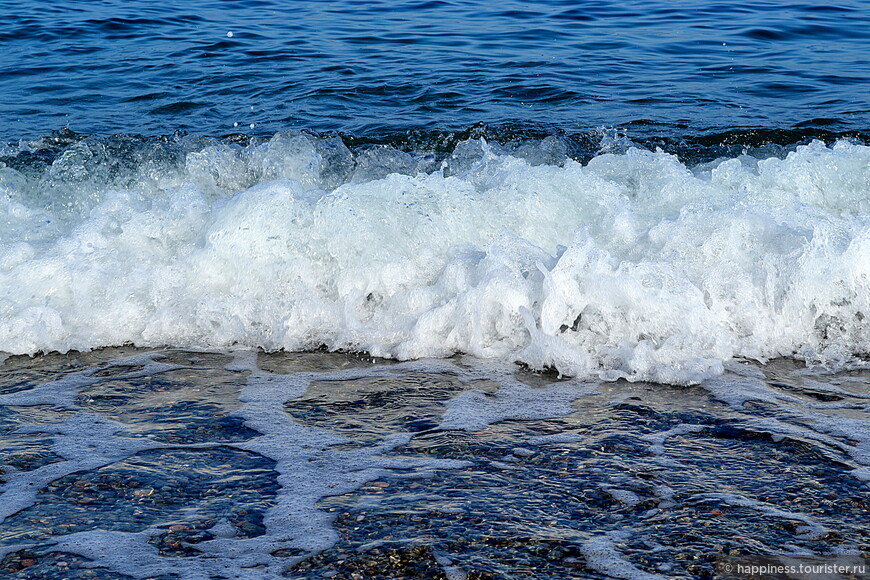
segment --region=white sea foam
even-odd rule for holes
[[[576,376],[689,383],[720,374],[733,357],[761,360],[791,355],[819,365],[839,366],[870,350],[870,175],[870,147],[844,142],[803,146],[783,159],[734,158],[691,169],[669,154],[631,149],[627,153],[599,155],[584,166],[569,159],[558,165],[535,165],[478,141],[464,142],[439,169],[430,159],[385,148],[354,157],[338,141],[280,133],[269,142],[244,148],[215,144],[189,153],[182,165],[149,161],[129,170],[124,179],[87,168],[88,157],[74,145],[39,178],[0,168],[0,350],[12,353],[80,349],[122,344],[209,347],[241,346],[299,350],[324,345],[402,359],[448,356],[457,352],[548,367]]]
[[[623,558],[617,549],[615,544],[625,540],[630,537],[630,533],[624,532],[612,532],[602,536],[598,536],[589,540],[582,546],[581,551],[588,567],[608,577],[629,580],[664,580],[663,576],[642,571]]]

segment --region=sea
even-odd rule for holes
[[[188,2],[0,0],[0,576],[17,579],[475,579],[870,578],[870,9],[868,2],[642,0],[193,0]]]

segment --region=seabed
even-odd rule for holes
[[[200,352],[124,347],[91,352],[8,358],[0,368],[0,570],[9,579],[424,578],[723,578],[722,562],[739,556],[784,555],[870,559],[870,388],[870,370],[826,374],[808,371],[802,363],[782,359],[763,365],[732,361],[724,376],[690,388],[646,383],[577,381],[466,357],[403,363],[341,353]]]

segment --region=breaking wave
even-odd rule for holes
[[[812,142],[767,154],[738,153],[691,163],[672,153],[603,140],[597,153],[579,159],[561,137],[548,137],[501,145],[479,138],[459,140],[444,149],[372,143],[350,147],[338,136],[280,133],[265,141],[116,137],[22,144],[0,152],[0,350],[13,354],[90,349],[126,343],[194,348],[259,347],[269,350],[346,349],[401,359],[450,356],[458,352],[512,361],[582,377],[692,383],[723,372],[723,364],[734,357],[761,360],[784,356],[839,368],[858,362],[870,345],[870,147],[852,141]]]

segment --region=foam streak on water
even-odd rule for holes
[[[280,578],[280,573],[310,555],[331,547],[339,538],[329,525],[334,517],[314,507],[322,497],[352,492],[361,484],[400,471],[404,477],[425,477],[436,469],[465,467],[467,462],[383,456],[410,439],[409,435],[391,435],[373,446],[341,452],[333,448],[350,440],[321,429],[307,428],[293,421],[282,409],[283,402],[303,395],[312,380],[339,381],[375,376],[393,376],[388,372],[344,371],[282,375],[260,371],[256,365],[257,354],[248,352],[239,354],[226,370],[251,374],[240,398],[245,404],[236,414],[261,435],[235,446],[274,460],[278,485],[286,491],[262,519],[268,533],[254,538],[237,538],[235,532],[223,522],[210,529],[214,537],[196,548],[206,556],[197,560],[163,561],[149,541],[162,532],[158,526],[134,532],[89,530],[58,537],[51,548],[84,556],[137,578],[180,573],[186,578],[203,580],[216,577],[244,578],[246,569],[258,569],[261,578]],[[53,435],[52,449],[62,460],[31,471],[13,471],[0,488],[0,523],[36,503],[38,494],[49,484],[65,476],[110,465],[146,450],[217,448],[215,443],[172,445],[115,434],[129,430],[124,424],[79,411],[60,423],[20,427],[16,434],[45,433]],[[93,370],[73,374],[61,382],[73,397],[81,389],[105,381],[121,381],[150,376],[183,367],[153,361],[161,355],[147,354],[114,361],[113,367],[144,366],[136,372],[91,377]],[[26,391],[0,396],[0,406],[53,405],[43,397],[55,391],[53,382]],[[277,550],[295,550],[302,556],[281,561],[269,556]],[[33,546],[25,544],[0,548],[0,554]],[[29,400],[18,395],[31,395]]]
[[[514,154],[483,140],[461,141],[447,157],[380,146],[351,151],[338,139],[280,133],[268,141],[242,146],[216,142],[171,148],[152,141],[135,152],[115,153],[102,141],[86,140],[70,145],[48,165],[26,164],[27,147],[8,157],[12,165],[0,169],[0,350],[17,354],[118,345],[204,347],[238,346],[296,350],[325,346],[402,359],[449,356],[457,352],[557,369],[572,376],[687,383],[718,375],[733,356],[762,360],[785,355],[843,369],[870,349],[866,318],[870,310],[870,147],[844,141],[800,146],[783,158],[734,157],[689,167],[670,154],[633,148],[595,156],[586,163],[573,161],[546,140]]]

